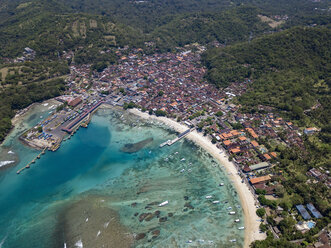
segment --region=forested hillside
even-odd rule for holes
[[[320,28],[295,28],[279,33],[258,38],[249,43],[243,43],[222,49],[210,49],[204,56],[204,61],[209,70],[206,77],[209,81],[221,87],[225,87],[230,83],[236,81],[243,81],[246,77],[254,81],[250,90],[240,98],[240,102],[245,104],[246,108],[255,108],[259,104],[271,106],[289,113],[291,118],[296,119],[303,119],[303,110],[307,110],[319,101],[327,105],[327,101],[323,98],[329,93],[330,81],[330,59],[331,55],[330,50],[331,44],[330,39],[331,31],[326,27]],[[328,118],[324,117],[320,119],[324,124]]]
[[[38,56],[46,56],[52,58],[56,57],[65,50],[76,49],[80,46],[92,48],[96,47],[99,49],[110,46],[139,45],[141,46],[139,38],[141,37],[137,31],[132,28],[119,24],[113,23],[110,18],[95,15],[83,14],[70,14],[65,12],[60,15],[61,6],[53,3],[50,7],[48,3],[41,2],[32,2],[15,10],[15,14],[5,22],[0,25],[1,38],[0,41],[0,55],[6,57],[11,57],[19,55],[24,47],[28,46],[35,50]]]
[[[195,42],[202,44],[207,44],[214,41],[217,41],[224,45],[232,44],[239,41],[245,41],[251,39],[255,36],[260,35],[264,32],[272,29],[258,18],[259,9],[245,6],[240,7],[217,13],[203,13],[180,15],[178,16],[168,23],[157,28],[152,33],[153,39],[157,41],[157,46],[163,50],[170,47],[181,46]]]
[[[176,0],[166,1],[149,0],[145,1],[103,0],[44,1],[38,0],[17,0],[13,1],[3,0],[0,4],[0,56],[16,56],[25,45],[40,50],[40,54],[53,55],[62,50],[75,48],[81,46],[105,47],[130,45],[142,47],[145,41],[154,41],[157,48],[163,51],[189,43],[199,42],[203,44],[216,40],[224,44],[229,44],[239,41],[246,41],[264,33],[284,27],[288,28],[293,25],[303,25],[315,23],[322,24],[328,22],[329,16],[323,10],[327,5],[326,1],[317,2],[307,1],[263,1],[253,0],[245,2],[239,0],[233,1],[224,0],[220,1],[211,0],[203,1],[190,0],[180,1]],[[262,22],[258,15],[278,16],[280,25],[273,28]]]
[[[269,15],[281,15],[285,14],[293,16],[296,19],[309,15],[319,15],[323,10],[328,8],[328,1],[323,0],[318,2],[307,0],[293,0],[289,1],[285,0],[276,1],[272,0],[251,0],[247,1],[237,0],[232,1],[226,0],[207,0],[203,1],[197,0],[169,0],[165,1],[155,0],[133,1],[113,0],[105,0],[59,0],[64,5],[70,7],[73,11],[94,13],[108,15],[125,24],[141,29],[145,32],[150,32],[157,27],[164,25],[175,19],[177,15],[195,13],[218,12],[222,12],[230,8],[234,8],[244,4],[245,5],[257,7]]]

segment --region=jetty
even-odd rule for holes
[[[88,122],[90,117],[98,108],[99,108],[102,103],[103,105],[103,101],[101,101],[99,102],[91,107],[91,108],[85,111],[70,123],[65,127],[61,129],[61,130],[66,132],[70,134],[74,133],[76,130],[76,128],[74,127],[80,126],[87,119]]]
[[[167,145],[170,146],[172,145],[186,136],[192,131],[195,129],[193,128],[191,128],[179,134],[176,138],[172,140],[168,140],[164,142],[161,145],[160,143],[160,148],[161,148]]]
[[[16,172],[18,174],[19,174],[25,169],[29,169],[31,164],[35,163],[37,159],[40,159],[41,155],[45,154],[47,147],[44,147],[46,148],[42,148],[44,149],[33,159],[24,167],[23,167]]]

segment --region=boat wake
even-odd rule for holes
[[[6,235],[1,241],[0,244],[0,248],[2,248],[3,245],[7,237]]]
[[[81,240],[80,240],[75,243],[75,247],[79,248],[83,248],[83,244]]]

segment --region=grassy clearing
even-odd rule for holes
[[[282,20],[280,21],[276,21],[266,16],[260,15],[258,15],[258,16],[262,22],[264,22],[268,24],[271,28],[275,28],[285,23],[286,22]]]

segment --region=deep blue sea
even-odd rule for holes
[[[0,168],[0,248],[24,247],[28,248],[65,247],[192,247],[243,247],[244,231],[238,230],[238,226],[244,226],[242,210],[236,192],[221,167],[211,156],[188,140],[183,140],[170,147],[158,148],[161,142],[176,137],[176,133],[162,124],[139,119],[131,114],[113,109],[101,109],[94,115],[88,128],[80,128],[71,139],[63,142],[59,150],[55,152],[47,152],[29,169],[17,175],[16,171],[35,157],[38,152],[21,144],[18,138],[24,131],[33,126],[48,114],[49,108],[40,105],[32,108],[21,123],[17,125],[0,148],[0,163],[4,161],[18,161],[16,165]],[[130,154],[122,149],[128,144],[134,144],[149,138],[149,142]],[[165,201],[170,202],[161,208],[157,205]],[[228,211],[236,211],[236,215],[229,215]],[[238,217],[242,223],[233,223]],[[236,243],[229,242],[236,238]],[[226,184],[220,188],[219,183]]]

